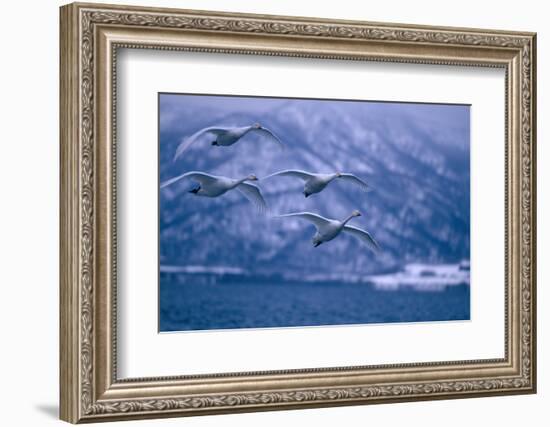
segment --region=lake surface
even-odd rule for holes
[[[450,286],[443,290],[433,291],[420,291],[408,288],[393,290],[379,290],[367,284],[325,283],[293,283],[289,282],[273,283],[196,283],[190,282],[180,283],[165,276],[161,281],[160,292],[160,310],[159,319],[161,332],[176,331],[302,326],[341,325],[379,323],[470,320],[470,287],[466,285]]]

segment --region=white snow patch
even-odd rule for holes
[[[241,268],[234,267],[220,266],[202,266],[196,265],[180,266],[160,265],[160,272],[165,273],[174,273],[172,274],[183,273],[198,274],[202,273],[209,274],[244,274],[245,270]]]
[[[403,271],[389,274],[368,276],[368,280],[378,289],[383,290],[396,290],[402,287],[409,287],[415,290],[422,291],[434,291],[443,290],[449,286],[455,286],[463,284],[470,284],[470,266],[468,261],[463,261],[456,264],[444,264],[436,265],[415,263],[406,265]]]

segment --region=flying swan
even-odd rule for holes
[[[216,138],[210,144],[214,146],[229,146],[234,144],[247,134],[252,133],[257,134],[283,147],[281,140],[272,132],[258,123],[256,123],[250,126],[238,127],[208,127],[200,130],[182,141],[177,148],[174,158],[176,160],[193,143],[202,135],[209,134]]]
[[[316,233],[311,240],[315,248],[316,247],[323,243],[331,240],[338,236],[343,231],[348,232],[368,245],[370,249],[376,252],[380,249],[377,243],[368,232],[359,228],[347,225],[347,222],[353,218],[361,215],[360,211],[354,210],[349,216],[342,221],[336,220],[328,219],[316,214],[308,212],[302,212],[285,214],[276,216],[278,218],[284,218],[295,217],[305,219],[314,224],[317,229]]]
[[[257,177],[253,174],[240,179],[236,179],[220,176],[211,175],[203,172],[191,171],[170,179],[160,184],[160,189],[164,188],[182,179],[188,178],[196,182],[199,185],[189,191],[197,196],[212,197],[218,197],[231,190],[236,189],[252,203],[258,209],[262,212],[266,212],[268,209],[260,190],[257,186],[250,184],[244,181],[257,181]]]
[[[336,172],[328,174],[314,173],[307,172],[300,170],[285,170],[276,172],[263,178],[264,179],[270,178],[276,176],[283,176],[296,177],[304,181],[304,188],[303,193],[306,198],[311,195],[320,192],[331,182],[336,179],[341,179],[344,181],[357,185],[365,191],[369,191],[372,189],[366,183],[354,175],[353,174]]]

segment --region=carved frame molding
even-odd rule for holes
[[[533,393],[536,387],[535,294],[536,205],[535,164],[535,34],[313,19],[84,4],[70,4],[61,9],[61,419],[74,422],[337,405],[476,396],[504,393]],[[116,379],[116,195],[114,178],[116,167],[115,135],[116,123],[116,50],[121,47],[327,58],[460,65],[504,67],[507,73],[506,186],[506,231],[507,286],[505,358],[501,360],[467,361],[372,367],[355,367],[166,378],[148,378],[125,381]],[[207,384],[211,391],[193,392],[194,385]],[[259,385],[266,378],[273,378],[271,386]]]

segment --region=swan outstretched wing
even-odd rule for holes
[[[268,129],[264,127],[259,127],[261,128],[254,128],[251,130],[252,132],[276,143],[282,148],[284,148],[284,144],[282,142],[273,132]]]
[[[373,251],[377,252],[381,249],[378,244],[370,234],[366,231],[353,226],[345,225],[343,230],[351,234],[361,240],[365,242]]]
[[[370,191],[371,187],[365,182],[354,175],[348,173],[344,173],[340,175],[340,178],[346,181],[354,184],[359,186],[360,187],[365,191]]]
[[[188,137],[183,140],[178,146],[173,160],[175,161],[187,148],[201,136],[210,133],[216,135],[216,136],[223,132],[227,130],[227,128],[217,127],[208,127],[200,130]]]
[[[322,227],[331,221],[319,215],[307,212],[299,212],[297,213],[292,213],[280,215],[275,216],[278,218],[296,217],[305,219],[314,224],[318,229]]]
[[[199,182],[200,184],[208,185],[217,181],[218,177],[204,173],[204,172],[191,171],[167,180],[161,183],[160,186],[161,189],[170,185],[180,180],[185,178],[189,178]]]
[[[298,170],[281,170],[283,171],[276,172],[265,177],[262,179],[265,179],[276,176],[285,176],[296,177],[301,179],[305,181],[309,179],[315,175],[312,174],[304,171]]]
[[[268,211],[267,205],[258,187],[254,185],[247,183],[242,183],[237,186],[237,190],[238,190],[261,212],[264,213]]]

